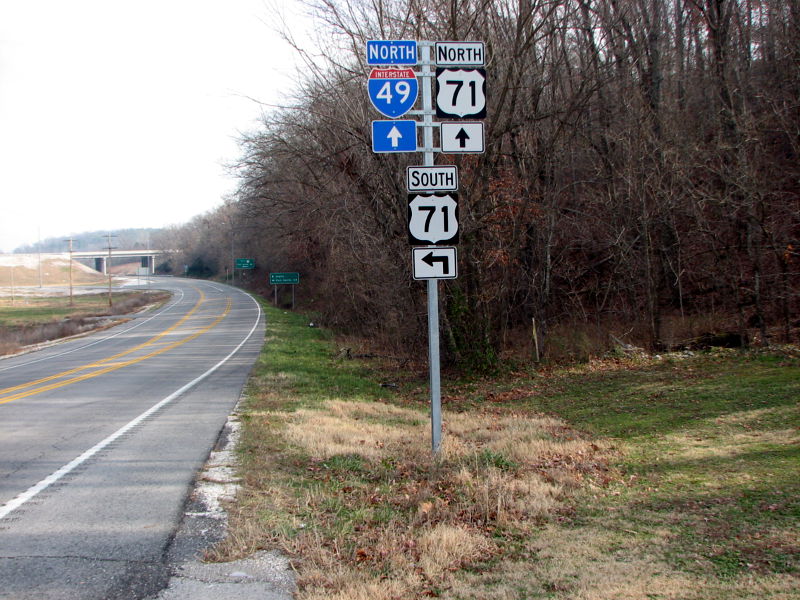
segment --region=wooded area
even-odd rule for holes
[[[266,290],[268,271],[300,271],[300,301],[320,314],[324,324],[411,348],[422,348],[426,333],[424,284],[412,280],[407,230],[405,166],[422,163],[418,155],[373,155],[370,144],[370,120],[381,118],[368,101],[365,44],[367,39],[484,40],[487,46],[487,151],[483,155],[437,156],[437,164],[457,164],[460,171],[459,278],[441,283],[443,348],[452,362],[472,367],[492,367],[508,345],[530,345],[532,318],[543,353],[577,356],[603,347],[613,337],[654,350],[678,347],[701,333],[728,331],[752,342],[790,341],[798,328],[800,201],[800,0],[501,0],[433,2],[426,0],[321,0],[309,5],[318,20],[318,51],[297,48],[306,62],[294,104],[265,115],[262,129],[243,137],[239,191],[219,208],[170,233],[170,243],[183,249],[174,262],[201,276],[224,276],[233,254],[257,259],[251,284]]]

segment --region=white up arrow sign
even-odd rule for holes
[[[441,150],[445,153],[484,153],[484,127],[482,122],[443,122],[440,127],[440,132]]]
[[[402,139],[402,135],[395,125],[394,125],[387,136],[391,141],[392,148],[398,148],[400,139]]]

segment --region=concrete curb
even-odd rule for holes
[[[288,559],[276,551],[262,551],[244,559],[225,563],[206,563],[201,560],[203,550],[226,537],[227,515],[223,506],[224,501],[233,498],[238,488],[238,481],[235,475],[236,457],[234,451],[238,439],[239,421],[235,411],[228,419],[216,447],[198,476],[196,486],[185,509],[181,525],[167,552],[167,563],[171,576],[166,588],[148,600],[292,600],[296,588],[295,577]]]

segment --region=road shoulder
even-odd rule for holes
[[[234,496],[239,485],[235,473],[235,446],[238,440],[239,420],[235,410],[228,420],[202,471],[198,474],[195,486],[188,499],[181,524],[166,553],[166,561],[171,575],[167,587],[147,600],[217,600],[221,598],[228,600],[291,600],[296,587],[294,574],[286,557],[275,551],[260,551],[247,558],[223,563],[206,563],[202,558],[205,550],[224,539],[227,532],[227,515],[223,504]]]

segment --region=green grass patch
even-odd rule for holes
[[[256,389],[265,380],[269,380],[270,386],[275,392],[274,407],[283,410],[291,410],[302,407],[313,407],[325,400],[339,398],[362,400],[373,400],[381,397],[382,389],[369,376],[369,372],[360,362],[336,359],[336,349],[331,333],[321,328],[308,326],[308,320],[302,315],[281,310],[265,305],[264,309],[267,315],[266,344],[254,371]]]
[[[498,469],[502,471],[512,471],[519,468],[519,464],[505,456],[503,453],[493,451],[489,449],[484,449],[477,455],[477,459],[480,464],[488,468],[490,467]]]
[[[555,412],[594,433],[625,439],[651,435],[662,435],[691,425],[699,420],[739,412],[771,407],[795,405],[800,394],[800,371],[790,367],[798,361],[779,356],[725,353],[656,362],[652,361],[645,365],[612,370],[592,370],[557,373],[552,380],[547,394],[537,399],[537,407]]]
[[[610,527],[637,532],[640,538],[659,536],[665,540],[664,556],[672,566],[692,574],[733,582],[752,576],[800,575],[800,478],[797,471],[800,464],[800,361],[782,354],[725,352],[622,369],[559,373],[554,376],[550,393],[529,400],[533,407],[566,417],[573,424],[585,430],[618,440],[624,449],[617,466],[627,479],[577,508],[576,522],[600,521]]]
[[[69,298],[64,296],[52,297],[31,297],[17,298],[12,305],[9,298],[3,298],[0,302],[0,327],[16,327],[37,325],[67,318],[85,317],[109,314],[108,294],[81,294],[74,296],[72,306]],[[112,292],[112,303],[118,305],[128,305],[131,301],[141,297],[152,299],[152,295],[144,295],[138,292]],[[161,297],[161,301],[167,298]]]

